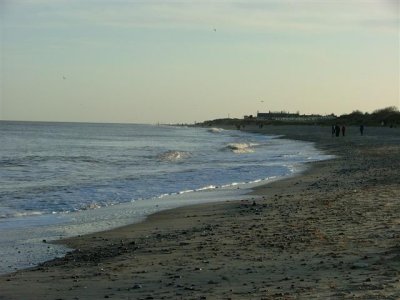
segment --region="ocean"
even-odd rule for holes
[[[252,186],[291,175],[304,169],[304,162],[330,158],[313,147],[311,143],[288,140],[271,136],[211,128],[203,128],[126,124],[54,123],[0,121],[0,273],[6,273],[22,268],[33,266],[41,262],[64,254],[68,249],[62,246],[42,242],[116,227],[143,220],[147,215],[162,210],[190,204],[241,199]]]

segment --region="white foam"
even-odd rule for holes
[[[196,189],[196,191],[202,191],[209,190],[217,188],[217,186],[213,185],[208,185],[210,186],[206,186],[201,188]]]
[[[235,153],[241,154],[244,153],[250,153],[254,152],[254,149],[252,149],[252,146],[257,144],[245,143],[231,143],[227,145],[226,148],[227,149]]]
[[[176,194],[183,194],[192,192],[195,190],[183,190],[185,191],[181,191]]]

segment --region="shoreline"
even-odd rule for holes
[[[314,142],[316,147],[336,156],[333,160],[313,162],[310,168],[300,175],[273,182],[256,188],[245,200],[183,207],[156,213],[143,222],[107,231],[69,239],[64,242],[76,249],[65,257],[45,263],[38,267],[0,277],[0,299],[38,298],[43,299],[70,299],[76,297],[83,299],[111,298],[120,299],[240,299],[286,299],[351,298],[392,299],[400,294],[399,276],[400,272],[400,204],[394,200],[400,198],[399,177],[400,145],[398,129],[366,128],[366,136],[360,137],[354,128],[349,128],[346,137],[331,138],[328,127],[306,126],[272,126],[262,129],[261,133],[282,134],[287,138]],[[253,205],[252,194],[262,198]],[[30,287],[28,292],[19,288],[22,283]],[[254,132],[256,128],[245,129]]]
[[[288,170],[279,172],[264,170],[269,177],[263,178],[261,174],[263,169],[259,168],[259,175],[256,180],[244,181],[231,181],[226,184],[228,176],[224,177],[224,172],[220,172],[220,176],[214,184],[210,182],[205,186],[199,188],[187,189],[176,193],[164,194],[151,198],[116,204],[110,206],[65,213],[41,214],[36,212],[32,216],[24,218],[6,219],[1,220],[0,227],[0,236],[3,257],[0,266],[0,274],[6,274],[28,268],[34,267],[43,262],[64,256],[67,252],[73,250],[58,243],[54,245],[53,241],[112,229],[141,222],[149,215],[162,210],[201,203],[217,202],[229,200],[240,199],[255,186],[261,185],[301,172],[303,163],[295,162],[289,158],[289,166],[283,161],[278,165]],[[268,146],[282,145],[283,155],[296,154],[299,149],[304,149],[295,161],[306,161],[326,158],[308,142],[298,142],[273,138]],[[240,139],[265,140],[261,135],[252,133],[242,133]],[[262,156],[269,157],[269,151],[265,148],[266,152],[257,150]],[[227,131],[221,135],[237,135],[236,131]],[[250,144],[227,144],[230,145],[245,145],[250,147]],[[242,154],[236,154],[240,160]],[[206,128],[200,131],[211,131]],[[271,140],[266,135],[266,141]],[[258,160],[262,163],[259,155]],[[209,138],[214,138],[215,134]],[[225,147],[220,150],[225,151]],[[287,149],[284,145],[288,145]]]

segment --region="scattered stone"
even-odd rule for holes
[[[222,280],[229,281],[229,278],[226,276],[221,276],[221,278]]]
[[[131,288],[134,289],[141,289],[142,287],[142,285],[140,284],[136,284]]]
[[[354,263],[351,268],[352,269],[362,268],[366,268],[369,267],[369,264],[364,262],[356,262],[358,263]]]

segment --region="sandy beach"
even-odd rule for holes
[[[316,147],[336,156],[335,159],[311,163],[303,174],[256,188],[253,193],[242,200],[192,206],[165,211],[152,215],[142,223],[61,241],[76,250],[69,253],[66,257],[47,262],[39,266],[0,277],[0,299],[256,299],[400,299],[400,130],[396,128],[367,128],[361,137],[357,127],[348,127],[345,137],[331,137],[330,128],[315,126],[266,126],[262,129],[246,128],[248,130],[271,134],[283,135],[287,138],[314,142]]]

